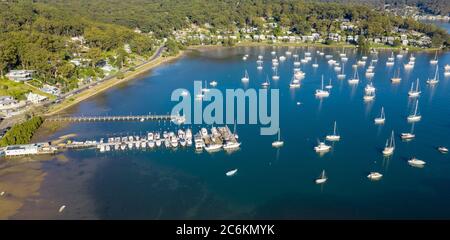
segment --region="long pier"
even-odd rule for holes
[[[121,116],[58,116],[47,118],[46,121],[67,122],[96,122],[119,121],[160,121],[158,120],[167,121],[172,121],[172,120],[180,122],[184,122],[184,118],[176,115],[125,115]]]

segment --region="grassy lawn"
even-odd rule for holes
[[[19,100],[24,100],[26,99],[25,95],[29,92],[33,92],[42,95],[46,96],[53,100],[54,96],[45,93],[41,91],[37,88],[22,82],[16,82],[3,78],[4,79],[0,79],[0,96],[7,96],[5,95],[12,96]]]

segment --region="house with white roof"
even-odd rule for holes
[[[7,77],[11,80],[16,82],[20,82],[25,81],[32,80],[33,74],[36,71],[32,70],[12,70],[6,74],[6,78]]]
[[[26,95],[27,101],[28,101],[35,104],[39,103],[47,99],[47,97],[45,96],[41,96],[43,95],[36,94],[32,92],[30,92]]]

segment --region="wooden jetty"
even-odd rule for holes
[[[58,116],[47,118],[46,121],[67,122],[96,122],[119,121],[158,121],[160,120],[165,121],[169,121],[174,120],[181,121],[183,117],[171,115],[124,115],[122,116]]]

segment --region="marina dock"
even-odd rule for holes
[[[2,152],[6,156],[31,155],[42,154],[50,154],[67,149],[96,149],[100,152],[135,150],[140,150],[162,148],[170,149],[185,148],[195,146],[195,151],[201,151],[214,152],[222,150],[229,152],[240,149],[240,144],[237,140],[238,136],[229,129],[227,125],[222,127],[211,127],[210,132],[204,127],[194,136],[190,128],[184,129],[179,129],[175,131],[148,132],[144,135],[131,135],[102,138],[99,140],[88,140],[82,141],[70,140],[64,143],[60,143],[55,146],[50,143],[9,146]]]

